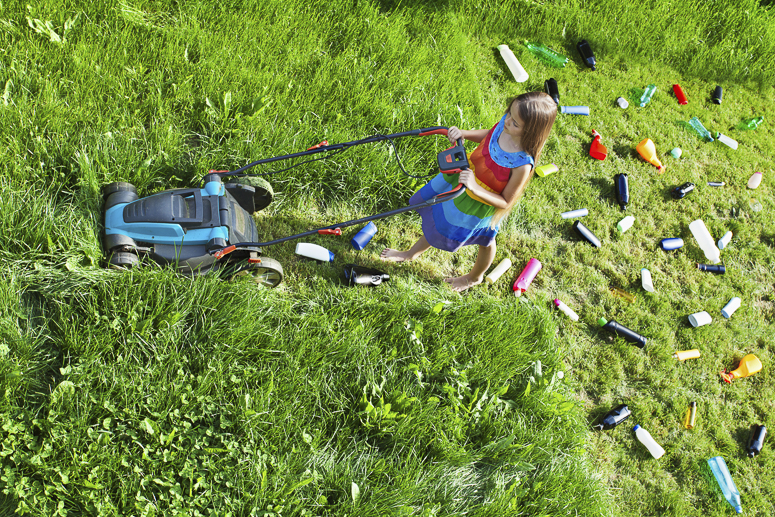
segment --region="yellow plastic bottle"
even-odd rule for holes
[[[655,144],[648,138],[641,141],[636,147],[636,149],[643,159],[657,167],[660,174],[664,172],[665,168],[657,156]]]
[[[721,373],[722,377],[727,383],[731,383],[733,379],[751,376],[752,375],[758,372],[762,369],[762,362],[753,354],[749,354],[744,356],[739,365],[738,368],[728,373],[724,370]]]

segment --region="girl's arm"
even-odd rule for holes
[[[512,170],[507,184],[501,194],[493,193],[481,186],[477,183],[473,171],[466,169],[460,173],[459,182],[464,185],[472,193],[487,203],[499,209],[503,209],[512,205],[517,199],[525,187],[530,177],[531,165],[524,165]]]
[[[472,130],[461,130],[455,126],[451,126],[448,131],[448,138],[450,142],[454,144],[457,139],[461,138],[478,143],[481,143],[489,131],[488,129]]]

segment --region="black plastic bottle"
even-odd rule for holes
[[[672,193],[672,197],[676,199],[681,199],[687,195],[687,194],[695,189],[695,183],[687,182],[675,188]]]
[[[714,90],[712,94],[712,102],[719,105],[722,103],[723,91],[722,87],[717,85]]]
[[[585,65],[593,70],[596,70],[596,62],[595,57],[591,48],[589,44],[586,40],[582,40],[577,43],[577,48]]]
[[[754,425],[753,427],[752,434],[749,440],[748,446],[747,448],[748,456],[752,458],[761,452],[763,446],[763,442],[766,435],[767,430],[764,425]]]
[[[724,265],[719,265],[699,264],[698,262],[697,266],[699,270],[704,271],[711,272],[717,274],[725,274],[726,270]]]
[[[560,97],[557,83],[554,78],[549,78],[551,79],[546,80],[544,85],[545,91],[554,101],[558,106],[560,101]]]
[[[613,320],[609,321],[604,318],[600,318],[598,321],[603,328],[612,332],[627,341],[641,348],[645,346],[647,342],[647,338]]]
[[[617,201],[620,206],[622,210],[626,210],[628,204],[630,199],[628,177],[626,173],[615,174],[614,178]]]
[[[594,426],[592,426],[598,430],[608,430],[613,428],[627,419],[631,414],[631,412],[626,404],[621,404],[610,411],[606,414],[601,423]]]
[[[344,271],[345,277],[348,281],[349,285],[367,285],[374,286],[379,285],[384,281],[389,280],[389,275],[373,269],[360,266],[353,264],[348,264],[344,266]]]
[[[573,227],[580,236],[586,240],[595,247],[600,248],[601,246],[601,241],[595,236],[593,232],[579,221],[574,221]]]

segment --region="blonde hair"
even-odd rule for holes
[[[510,113],[512,107],[516,104],[518,114],[524,125],[521,140],[521,145],[524,151],[534,158],[534,165],[538,164],[542,150],[549,135],[557,114],[557,105],[547,93],[539,92],[526,92],[511,100],[505,113]],[[490,227],[495,228],[510,212],[523,193],[524,189],[532,178],[534,168],[531,168],[528,180],[516,194],[512,202],[506,207],[495,211],[491,220]]]

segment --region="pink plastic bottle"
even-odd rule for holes
[[[536,258],[531,258],[513,285],[513,291],[516,296],[521,296],[522,293],[526,291],[542,267],[542,264]]]

